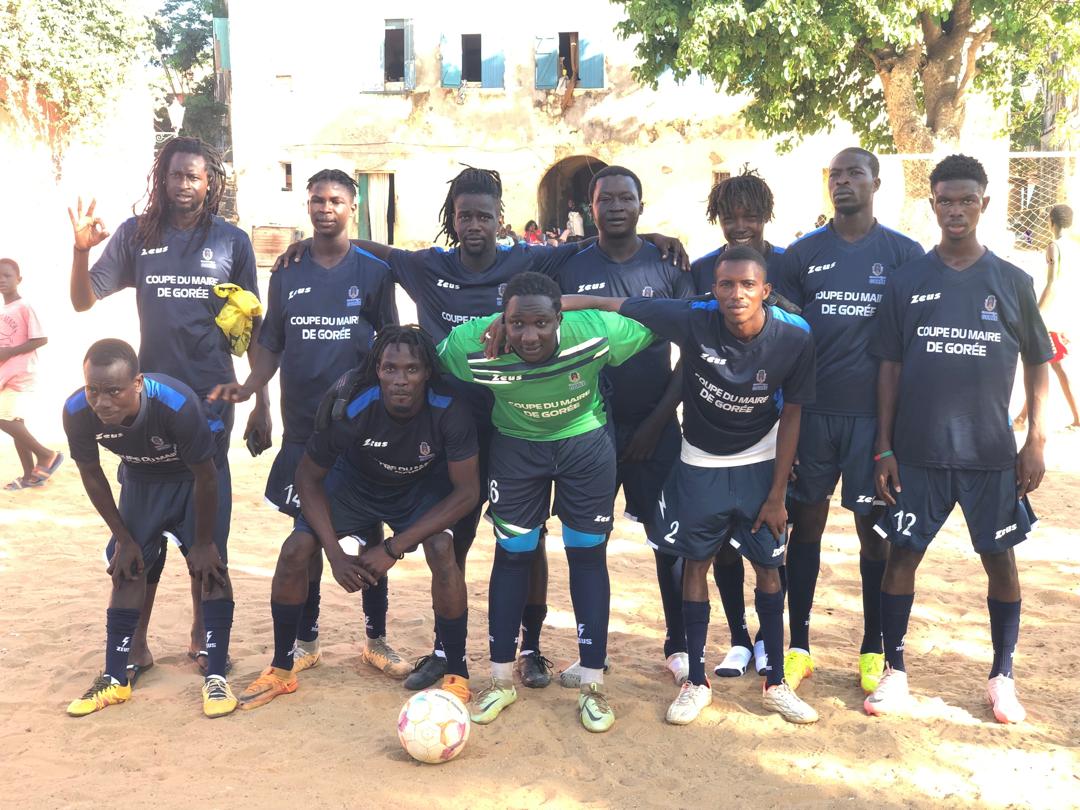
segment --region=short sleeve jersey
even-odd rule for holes
[[[20,298],[10,303],[0,303],[0,348],[8,348],[22,345],[31,340],[46,337],[45,332],[34,311],[24,299]],[[0,362],[0,389],[7,387],[9,382],[14,390],[26,390],[32,380],[25,375],[31,375],[36,371],[37,350],[14,355]]]
[[[737,454],[760,442],[772,429],[779,417],[778,400],[781,390],[784,401],[805,406],[815,400],[815,347],[809,332],[797,325],[779,319],[766,307],[766,324],[758,335],[744,344],[727,330],[716,301],[708,297],[690,301],[669,301],[637,298],[626,301],[619,311],[679,345],[683,364],[683,429],[686,442],[707,453],[722,456]]]
[[[462,264],[457,248],[445,249],[434,247],[419,251],[391,250],[389,261],[394,277],[416,304],[420,326],[438,343],[457,325],[488,315],[501,309],[507,283],[517,274],[528,271],[554,275],[561,264],[579,251],[575,243],[554,248],[516,244],[510,247],[498,246],[494,265],[481,272],[473,272]]]
[[[395,420],[388,413],[381,399],[381,388],[376,385],[360,392],[347,406],[344,419],[332,421],[327,430],[317,431],[308,440],[306,452],[317,465],[326,468],[332,467],[339,457],[367,481],[382,487],[408,487],[426,480],[434,470],[443,469],[446,462],[464,461],[478,454],[475,428],[468,406],[440,385],[429,385],[425,405],[415,417],[405,423]]]
[[[599,390],[599,376],[604,367],[622,363],[654,342],[656,335],[635,321],[605,311],[564,312],[555,353],[549,360],[536,364],[526,363],[512,351],[493,359],[485,359],[482,335],[496,315],[458,326],[439,346],[440,360],[447,371],[460,379],[490,388],[495,400],[492,417],[495,427],[504,435],[534,441],[553,441],[583,434],[606,424],[606,416]]]
[[[255,258],[250,241],[245,233],[216,215],[203,241],[196,242],[203,233],[198,227],[189,231],[166,228],[160,247],[146,248],[136,242],[137,221],[133,217],[121,224],[90,271],[91,286],[99,300],[129,286],[135,289],[140,323],[140,365],[185,381],[199,396],[205,396],[215,385],[236,381],[232,358],[225,334],[214,321],[226,301],[213,292],[214,285],[231,282],[258,296]]]
[[[335,267],[325,268],[312,261],[309,250],[297,265],[271,276],[268,294],[268,306],[259,337],[259,344],[280,356],[281,406],[284,425],[284,442],[305,442],[313,432],[315,412],[323,395],[341,374],[361,364],[369,349],[375,332],[398,322],[393,281],[388,265],[365,251],[354,247]]]
[[[609,297],[691,298],[694,294],[691,276],[660,257],[660,250],[650,243],[643,242],[641,248],[628,261],[618,262],[607,256],[595,242],[569,259],[559,270],[556,277],[564,294],[585,294]],[[611,387],[611,415],[617,423],[635,425],[650,414],[662,397],[672,373],[670,342],[659,340],[620,365],[604,368],[603,375]]]
[[[694,261],[691,265],[691,274],[696,295],[711,294],[715,278],[715,267],[717,259],[729,246],[724,245]],[[785,252],[783,248],[768,244],[769,249],[765,256],[766,262],[767,282],[775,286],[781,259]]]
[[[1019,353],[1027,365],[1047,362],[1054,354],[1037,305],[1032,279],[1020,269],[987,251],[974,265],[960,272],[942,263],[936,249],[904,268],[888,289],[879,316],[873,350],[879,359],[902,363],[892,444],[899,461],[916,466],[988,470],[1010,468],[1015,462],[1017,448],[1007,412]]]
[[[145,373],[138,414],[130,425],[105,425],[94,413],[88,403],[84,389],[77,390],[65,402],[63,420],[72,458],[79,463],[99,463],[99,445],[119,456],[124,465],[125,475],[154,480],[189,480],[193,478],[190,467],[213,458],[216,448],[212,431],[225,429],[219,421],[211,425],[202,410],[198,396],[187,385],[167,375]]]
[[[812,328],[817,352],[817,400],[807,411],[850,416],[876,416],[876,390],[877,362],[869,351],[874,315],[895,269],[924,254],[922,248],[910,238],[877,224],[859,241],[850,243],[838,236],[830,224],[806,235],[789,246],[782,257],[774,288],[802,309],[802,315]]]

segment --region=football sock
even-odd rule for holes
[[[436,615],[435,620],[445,652],[448,674],[458,675],[467,679],[469,675],[466,657],[467,624],[468,615],[467,611],[455,619],[449,619]]]
[[[741,646],[749,649],[752,645],[748,631],[746,621],[744,591],[744,565],[741,556],[732,563],[723,564],[717,559],[714,563],[713,572],[730,632],[732,646]]]
[[[376,584],[362,591],[362,607],[365,617],[365,628],[367,638],[374,639],[386,636],[386,619],[388,608],[388,578],[384,575]]]
[[[788,544],[786,559],[788,586],[788,598],[790,637],[789,646],[809,651],[809,624],[819,570],[821,546],[820,542],[814,543],[793,542]]]
[[[107,636],[104,672],[122,685],[127,683],[127,665],[130,652],[131,640],[139,621],[140,611],[136,609],[107,608],[106,629]]]
[[[708,601],[701,602],[682,600],[682,607],[683,621],[685,628],[689,666],[688,681],[695,685],[703,685],[707,683],[705,672],[705,650],[710,612],[710,605]]]
[[[497,543],[489,584],[489,650],[491,662],[498,664],[515,662],[517,648],[517,637],[528,592],[530,566],[536,550],[521,552],[509,552]]]
[[[994,655],[993,664],[989,677],[994,679],[998,674],[1013,678],[1013,657],[1018,640],[1021,608],[1021,601],[1009,602],[999,601],[988,597],[987,602],[990,618],[991,633]]]
[[[682,608],[682,581],[683,563],[681,557],[664,554],[654,550],[657,578],[665,620],[666,632],[664,647],[665,658],[675,653],[687,651],[687,647]]]
[[[315,579],[308,582],[308,593],[300,615],[296,638],[305,642],[314,642],[318,637],[318,624],[320,612],[320,579]]]
[[[274,655],[270,665],[280,669],[291,670],[293,666],[293,650],[299,623],[303,614],[304,606],[299,604],[285,604],[272,601],[271,608],[274,636]]]
[[[780,578],[781,586],[781,592],[786,600],[788,592],[788,586],[787,565],[780,565],[777,569]],[[755,646],[763,642],[763,637],[760,625],[754,637]],[[790,523],[788,529],[790,538]],[[745,625],[745,617],[744,622]]]
[[[914,594],[906,595],[894,595],[881,591],[881,619],[884,654],[888,665],[893,670],[906,671],[904,661],[904,643],[914,598]]]
[[[881,636],[881,584],[886,564],[886,560],[871,560],[860,555],[860,573],[862,584],[863,621],[864,627],[860,654],[871,653],[880,654],[883,650]]]
[[[206,650],[208,654],[207,676],[226,677],[226,667],[234,609],[234,601],[230,599],[203,600],[202,605],[206,635]]]
[[[539,642],[543,623],[546,617],[548,609],[547,604],[526,604],[523,611],[521,625],[521,632],[520,654],[525,654],[531,652],[539,654],[540,650]]]
[[[760,625],[768,661],[766,669],[766,688],[780,684],[784,678],[783,657],[784,634],[783,619],[784,597],[782,590],[771,594],[755,589],[755,605]]]
[[[602,670],[605,664],[610,602],[610,583],[606,560],[606,542],[590,547],[566,547],[565,552],[568,559],[570,592],[578,631],[579,657],[582,667]]]

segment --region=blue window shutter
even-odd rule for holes
[[[457,88],[461,86],[461,53],[460,36],[449,40],[444,33],[440,40],[441,70],[441,86]]]
[[[504,64],[505,60],[503,50],[490,51],[488,43],[495,40],[495,36],[491,34],[482,35],[481,42],[482,61],[481,70],[481,85],[485,88],[504,88]]]
[[[404,21],[404,63],[405,69],[404,80],[405,90],[411,90],[415,89],[415,57],[413,47],[413,21],[410,19]]]
[[[604,88],[604,58],[601,46],[580,36],[579,41],[579,74],[580,78],[578,86],[582,88]]]
[[[535,89],[553,89],[557,86],[558,78],[559,48],[557,35],[545,35],[536,37],[535,60]]]

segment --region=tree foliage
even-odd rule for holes
[[[617,28],[623,37],[638,36],[636,76],[651,85],[668,69],[681,79],[696,71],[735,93],[747,93],[752,99],[742,113],[746,121],[760,131],[792,139],[830,129],[837,118],[848,122],[868,147],[906,152],[930,152],[937,143],[955,143],[964,120],[967,93],[973,88],[987,92],[998,107],[1012,104],[1015,76],[1023,75],[1053,93],[1068,88],[1080,55],[1080,2],[1074,0],[789,0],[620,0],[627,17]]]

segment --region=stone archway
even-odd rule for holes
[[[542,229],[552,229],[561,232],[566,226],[571,201],[577,203],[580,211],[582,206],[587,207],[587,192],[589,181],[595,173],[607,166],[605,162],[589,155],[576,155],[562,159],[549,168],[542,178],[538,187],[538,210],[540,218],[539,222]],[[595,236],[596,232],[591,215],[585,215],[585,236]]]

